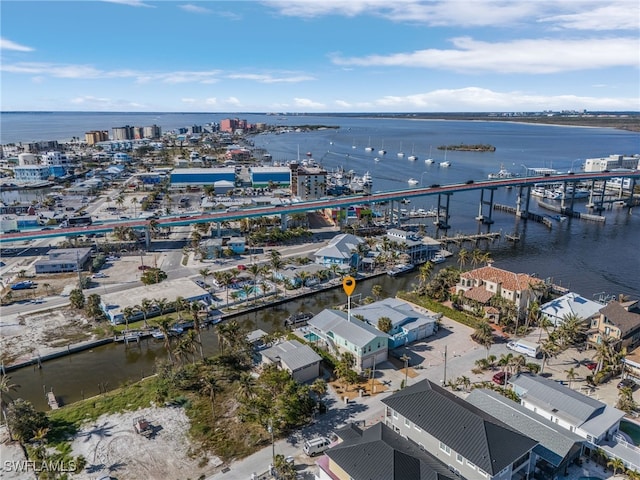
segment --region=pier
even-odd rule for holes
[[[56,410],[59,409],[59,404],[52,390],[48,392],[46,396],[48,405],[52,410]]]
[[[451,237],[445,236],[438,238],[438,241],[446,245],[453,243],[459,246],[466,242],[470,242],[476,244],[480,241],[484,240],[493,242],[501,237],[501,232],[489,232],[485,233],[466,235],[461,234]]]
[[[538,223],[544,224],[547,228],[551,229],[553,224],[550,219],[542,215],[536,214],[529,212],[522,212],[522,218],[525,218],[527,220],[531,220]],[[517,208],[508,205],[498,204],[494,204],[493,207],[495,210],[502,211],[516,215],[518,215]]]
[[[578,218],[586,220],[600,222],[604,223],[607,218],[603,216],[590,214],[577,212],[572,210],[568,208],[564,208],[560,206],[540,201],[539,200],[538,205],[542,208],[559,213],[560,214],[574,218]]]

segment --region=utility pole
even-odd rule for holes
[[[443,387],[446,383],[446,379],[447,359],[447,346],[445,343],[444,352],[444,364],[443,383]]]
[[[407,386],[408,376],[408,365],[410,358],[406,353],[400,358],[400,359],[404,361],[405,367],[404,366],[405,371],[405,375],[404,388],[408,387]]]
[[[271,435],[272,453],[272,465],[275,465],[275,450],[274,437],[273,422],[271,418],[269,420],[268,427],[268,431]]]
[[[82,292],[83,289],[81,273],[79,257],[79,253],[76,249],[76,264],[78,276],[79,288]]]

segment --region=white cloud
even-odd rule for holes
[[[92,96],[86,95],[88,96],[82,96],[73,98],[69,101],[74,104],[101,104],[106,105],[111,103],[111,99]]]
[[[102,0],[107,3],[112,3],[136,7],[154,8],[156,7],[152,5],[144,2],[140,0]]]
[[[294,98],[294,105],[297,107],[303,108],[318,109],[324,109],[325,107],[326,106],[322,103],[316,102],[309,99],[303,98]]]
[[[213,97],[211,97],[206,99],[205,99],[204,103],[207,105],[211,105],[214,106],[218,104],[217,98]]]
[[[390,111],[531,111],[549,109],[555,110],[570,109],[613,110],[625,110],[638,99],[620,98],[582,97],[574,95],[541,95],[518,91],[508,92],[498,92],[483,88],[475,87],[468,87],[459,89],[440,89],[425,93],[402,96],[387,96],[377,99],[374,103],[375,110]]]
[[[191,4],[186,4],[184,5],[179,5],[179,8],[185,11],[190,13],[203,14],[211,14],[212,12],[213,11],[207,8]]]
[[[368,15],[383,18],[393,22],[424,24],[431,26],[463,26],[467,27],[494,26],[514,26],[518,24],[541,22],[547,23],[550,27],[567,28],[582,30],[609,30],[628,29],[637,30],[638,9],[640,8],[636,0],[609,0],[604,7],[601,0],[540,0],[532,1],[494,0],[445,0],[435,1],[413,0],[396,0],[392,2],[381,0],[354,0],[346,2],[341,0],[310,1],[306,0],[293,0],[285,1],[276,0],[263,2],[277,11],[281,15],[305,18],[312,18],[333,15],[352,17]]]
[[[467,73],[525,73],[544,74],[560,72],[624,66],[638,67],[640,63],[639,49],[640,41],[637,37],[599,38],[576,40],[546,39],[526,39],[494,43],[478,41],[468,37],[460,37],[451,40],[455,48],[449,50],[431,49],[388,55],[372,55],[361,57],[343,58],[333,55],[333,62],[339,65],[402,67],[426,68],[452,70]]]
[[[237,80],[252,80],[261,83],[269,84],[280,83],[298,83],[300,82],[314,80],[314,77],[307,75],[295,75],[288,77],[286,76],[276,77],[266,74],[229,74],[226,78]]]
[[[227,105],[233,106],[235,107],[239,107],[242,105],[239,99],[235,97],[229,97],[223,101]]]
[[[189,104],[193,104],[197,103],[197,100],[194,98],[181,98],[181,102],[184,103]]]
[[[0,50],[7,50],[25,52],[31,52],[35,50],[34,48],[22,45],[9,40],[4,38],[0,38]]]

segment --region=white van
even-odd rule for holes
[[[331,442],[328,438],[324,437],[319,437],[305,442],[303,448],[304,453],[310,456],[314,456],[323,453],[329,446]]]
[[[539,358],[540,354],[540,348],[539,344],[528,342],[524,340],[517,340],[509,342],[506,347],[517,352],[533,358]]]

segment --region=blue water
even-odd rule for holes
[[[255,296],[260,296],[263,294],[263,290],[259,287],[251,287],[248,292],[249,292],[249,298],[253,298]],[[246,300],[247,298],[247,293],[243,290],[238,290],[237,293],[237,298],[240,300]]]
[[[316,342],[321,339],[320,338],[318,335],[312,332],[308,333],[303,336],[309,341],[312,342]]]
[[[341,166],[360,174],[369,171],[373,177],[373,191],[408,189],[407,180],[412,177],[426,185],[456,183],[487,178],[488,174],[499,170],[501,165],[513,172],[523,174],[525,167],[547,167],[564,171],[575,170],[588,158],[620,154],[630,155],[640,153],[640,134],[607,128],[564,127],[500,122],[420,120],[308,116],[280,117],[252,114],[98,113],[1,113],[0,118],[1,143],[41,140],[83,138],[86,131],[125,125],[143,126],[157,124],[165,131],[177,128],[216,122],[231,116],[272,125],[335,125],[341,128],[300,133],[262,134],[252,137],[256,145],[267,149],[275,161],[289,161],[309,153],[328,170]],[[534,273],[543,278],[548,278],[589,298],[596,298],[603,292],[608,295],[626,294],[640,299],[640,217],[637,210],[630,215],[623,208],[604,212],[607,221],[603,224],[574,219],[555,223],[550,231],[540,224],[521,222],[506,213],[493,212],[492,231],[515,232],[520,233],[521,241],[515,244],[504,241],[491,245],[490,250],[496,266],[519,272]],[[487,230],[474,220],[479,208],[479,191],[453,195],[451,199],[449,235]],[[450,168],[439,168],[438,163],[444,159],[444,152],[435,148],[441,144],[480,143],[495,145],[497,151],[484,153],[447,151],[447,159],[453,163]],[[495,190],[494,202],[515,204],[516,190]],[[407,207],[429,209],[437,204],[437,196],[413,200]],[[425,223],[428,235],[439,236],[429,218]],[[428,167],[424,162],[430,151],[436,162]],[[553,213],[539,209],[534,201],[530,210],[543,214]],[[420,158],[412,163],[407,158],[413,152]],[[586,211],[583,201],[574,207],[579,211]],[[383,144],[388,153],[382,156],[377,153]],[[396,157],[401,145],[405,158]],[[365,147],[370,144],[374,152],[366,152]]]

